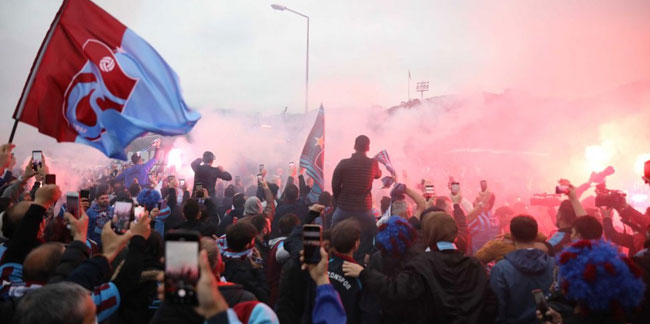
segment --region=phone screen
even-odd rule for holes
[[[145,207],[139,206],[137,207],[135,207],[134,210],[135,219],[138,220],[144,215],[145,211]]]
[[[303,247],[305,263],[312,264],[318,264],[320,261],[321,233],[321,225],[305,224],[303,227]]]
[[[195,196],[198,198],[203,198],[203,187],[201,183],[196,183],[194,188]]]
[[[262,174],[258,174],[257,177],[258,184],[259,183],[261,183],[263,179],[263,175]]]
[[[56,184],[56,175],[54,174],[46,174],[45,179],[45,184]]]
[[[165,246],[165,291],[166,299],[175,304],[194,305],[198,305],[195,287],[199,276],[198,263],[199,242],[194,240],[182,240],[166,237]],[[199,240],[197,235],[196,240]]]
[[[548,310],[548,306],[546,302],[546,300],[541,289],[536,289],[532,291],[536,304],[537,309],[537,311],[538,309],[546,321],[547,319],[546,313]]]
[[[182,188],[185,184],[185,179],[180,179],[179,182],[179,184]]]
[[[293,162],[289,162],[289,167],[291,168],[295,168],[295,163]]]
[[[434,186],[432,185],[426,185],[425,188],[425,193],[429,194],[433,194],[434,192]]]
[[[80,204],[79,199],[79,194],[75,192],[70,192],[66,194],[66,211],[73,215],[76,218],[80,218],[79,209]]]
[[[262,172],[264,169],[264,164],[260,164],[259,167],[259,172]]]
[[[89,199],[90,191],[88,190],[80,190],[79,194],[80,198],[82,198]]]
[[[115,202],[114,211],[115,216],[117,220],[116,224],[114,224],[115,232],[123,234],[128,230],[129,226],[130,217],[132,208],[132,203],[119,201]]]
[[[458,193],[460,190],[460,184],[458,183],[452,183],[451,187],[451,191],[454,195]]]
[[[42,155],[42,151],[33,151],[32,154],[32,166],[34,170],[37,170],[37,167],[42,167],[42,162],[43,160]]]

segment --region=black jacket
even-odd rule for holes
[[[244,209],[242,208],[238,208],[230,211],[230,213],[224,216],[221,220],[217,228],[217,236],[221,236],[224,235],[227,227],[233,224],[233,222],[234,218],[235,218],[239,219],[243,217],[243,213]]]
[[[295,202],[283,202],[279,204],[276,210],[275,216],[272,220],[271,227],[271,239],[273,239],[281,236],[279,225],[279,220],[282,216],[293,213],[299,218],[303,224],[309,211],[308,206],[300,200],[299,200]]]
[[[192,162],[191,166],[195,173],[194,183],[201,183],[203,187],[207,189],[210,197],[215,197],[215,189],[217,177],[227,181],[232,181],[232,176],[227,172],[222,172],[217,168],[210,165],[201,165],[202,159],[200,158]]]
[[[225,265],[225,269],[223,276],[230,282],[242,285],[244,289],[254,294],[259,301],[268,304],[270,303],[270,290],[264,272],[262,268],[253,268],[249,259],[238,259],[224,258]]]
[[[178,323],[191,324],[203,324],[205,321],[204,317],[195,312],[193,306],[172,304],[164,301],[161,306],[155,314],[150,324],[174,324]],[[249,292],[243,289],[241,285],[232,284],[220,285],[219,286],[219,291],[223,296],[226,301],[231,308],[238,303],[256,300],[255,296]]]
[[[460,252],[455,250],[426,252],[410,261],[401,272],[393,276],[386,276],[378,271],[370,269],[364,269],[360,275],[364,287],[396,303],[404,303],[414,306],[413,311],[401,313],[408,323],[493,323],[496,315],[496,297],[490,289],[486,272],[478,260],[474,258],[465,256]]]
[[[342,268],[344,261],[348,261],[353,262],[354,260],[346,256],[335,253],[330,257],[328,268],[328,274],[331,283],[337,292],[338,292],[347,315],[347,324],[368,323],[378,323],[379,310],[370,306],[376,306],[375,299],[375,295],[363,290],[362,285],[359,279],[345,276]]]

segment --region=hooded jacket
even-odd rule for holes
[[[378,271],[366,268],[360,273],[360,278],[364,286],[390,301],[410,305],[402,314],[405,323],[493,323],[496,310],[496,299],[489,286],[487,274],[479,261],[472,257],[468,257],[456,250],[426,252],[415,257],[397,274],[388,277]]]
[[[498,315],[496,323],[538,323],[535,313],[536,307],[535,301],[531,291],[535,289],[541,289],[547,294],[553,279],[554,260],[540,249],[520,249],[509,253],[491,269],[490,284],[498,299]]]

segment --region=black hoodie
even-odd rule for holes
[[[426,252],[414,258],[398,274],[388,277],[376,270],[366,269],[361,272],[360,277],[364,286],[383,297],[396,303],[404,303],[413,307],[405,308],[414,311],[402,313],[407,323],[494,323],[496,311],[496,298],[490,288],[485,270],[476,258],[464,256],[461,252],[453,250]]]

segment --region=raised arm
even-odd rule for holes
[[[426,205],[426,201],[424,198],[418,191],[414,190],[407,186],[404,193],[412,199],[416,204],[416,209],[413,214],[413,216],[420,220],[421,213],[427,208]]]
[[[194,172],[196,172],[198,167],[200,166],[202,162],[202,158],[197,158],[191,163],[191,167]]]

